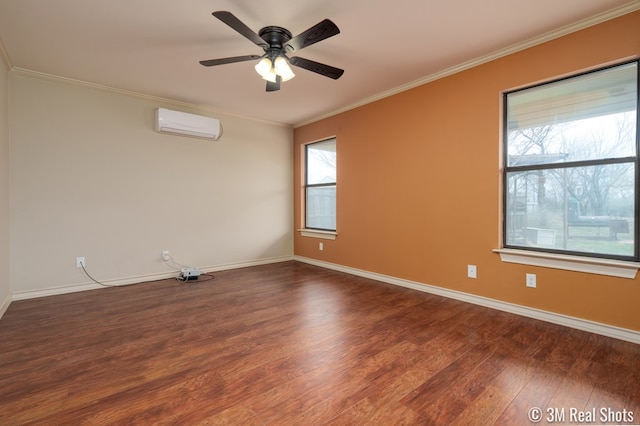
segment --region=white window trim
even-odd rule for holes
[[[338,232],[332,231],[328,231],[309,229],[299,229],[300,234],[305,237],[317,238],[331,240],[335,240]]]
[[[640,269],[640,263],[634,262],[578,256],[524,250],[500,248],[492,251],[500,254],[501,262],[513,263],[551,268],[617,277],[631,279],[635,279],[638,269]]]
[[[527,250],[525,246],[512,249],[503,247],[494,249],[493,252],[499,254],[502,262],[512,263],[558,269],[563,270],[631,279],[635,279],[638,269],[640,269],[640,262],[629,261],[565,254],[560,254],[542,251]],[[501,168],[501,182],[505,175],[504,170]],[[634,59],[627,62],[627,65],[638,60]],[[501,108],[503,111],[507,107],[501,103]],[[504,135],[501,133],[501,139],[504,143]],[[569,76],[569,80],[579,75]],[[505,154],[501,152],[500,156],[503,159]],[[501,190],[503,195],[505,190],[503,186]],[[504,241],[504,236],[501,234],[501,240]],[[503,215],[505,208],[501,207]],[[505,99],[504,92],[502,98],[503,101]],[[500,146],[505,149],[504,144]],[[608,67],[603,67],[601,71]],[[614,68],[619,65],[613,65]],[[640,189],[636,187],[635,190]],[[502,220],[504,224],[504,218]]]

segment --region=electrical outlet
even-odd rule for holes
[[[83,266],[86,267],[85,257],[77,257],[76,260],[76,267],[79,268],[83,268]]]
[[[322,242],[320,242],[319,245],[319,250],[322,251],[323,251],[324,247]]]
[[[168,250],[164,250],[166,251],[162,251],[162,258],[164,261],[168,261],[170,259],[170,255]]]
[[[536,274],[531,274],[527,273],[526,276],[526,286],[532,288],[536,288]]]
[[[477,266],[475,265],[468,265],[468,278],[477,278]]]

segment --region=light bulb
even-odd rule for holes
[[[273,83],[276,83],[277,76],[275,72],[272,70],[270,70],[268,74],[264,76],[262,76],[263,79]]]
[[[258,74],[263,78],[267,79],[267,77],[271,72],[272,74],[272,64],[271,60],[267,57],[263,57],[255,66],[255,69]]]
[[[286,58],[282,56],[278,56],[275,60],[274,67],[275,73],[281,76],[283,82],[287,81],[296,76],[291,69]]]

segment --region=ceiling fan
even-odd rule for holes
[[[269,92],[279,90],[282,81],[287,81],[295,76],[289,65],[293,65],[333,79],[338,79],[343,74],[344,70],[297,56],[290,57],[286,54],[295,52],[323,40],[338,34],[340,31],[336,25],[327,18],[293,38],[291,32],[284,28],[276,26],[266,26],[256,33],[229,11],[216,11],[211,14],[264,50],[264,55],[248,55],[199,61],[204,66],[213,66],[245,61],[260,60],[255,67],[256,71],[267,81],[265,90]]]

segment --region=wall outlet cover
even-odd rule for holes
[[[536,288],[537,283],[536,282],[536,274],[531,274],[527,273],[526,276],[526,286],[532,288]]]
[[[477,278],[477,266],[475,265],[468,265],[468,278]]]

